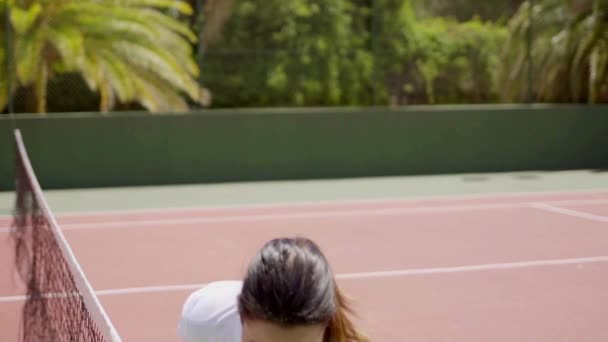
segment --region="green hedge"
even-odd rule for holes
[[[431,106],[394,109],[378,108],[283,109],[265,110],[217,110],[183,115],[134,113],[103,116],[96,114],[50,115],[46,117],[22,116],[16,123],[21,130],[43,187],[56,188],[140,185],[290,179],[329,178],[475,172],[490,172],[541,169],[548,170],[608,167],[608,107],[562,106],[458,106],[452,107]],[[2,136],[0,169],[2,190],[12,188],[11,121],[4,117],[0,122],[0,132]]]

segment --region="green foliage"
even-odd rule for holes
[[[184,95],[198,101],[202,93],[196,81],[199,70],[193,59],[192,44],[197,38],[187,26],[165,14],[164,10],[171,9],[188,16],[193,11],[185,2],[172,0],[34,0],[11,5],[10,9],[13,34],[14,68],[15,78],[19,86],[32,89],[29,93],[35,97],[36,111],[46,112],[48,81],[65,73],[79,73],[90,89],[100,94],[100,109],[107,112],[118,103],[138,102],[150,111],[187,110]],[[1,108],[6,102],[0,102]]]
[[[204,83],[214,94],[214,107],[313,105],[363,105],[380,104],[480,102],[494,100],[492,72],[496,66],[498,53],[506,34],[505,27],[475,19],[464,23],[439,18],[417,19],[410,1],[395,0],[349,1],[296,0],[287,2],[278,0],[260,1],[249,0],[236,2],[234,12],[217,44],[210,47],[203,64]]]
[[[579,1],[541,0],[533,8],[534,16],[532,50],[534,88],[536,100],[544,102],[608,102],[608,0],[583,0]],[[507,101],[520,101],[524,99],[529,65],[526,57],[528,53],[527,39],[529,2],[525,2],[510,23],[511,35],[506,47],[499,75],[499,83],[504,85],[503,98]]]
[[[7,69],[7,60],[8,58],[6,48],[7,41],[6,28],[5,22],[6,14],[5,10],[7,5],[7,0],[0,0],[0,21],[2,22],[0,25],[0,71],[0,110],[4,108],[8,101],[7,97],[9,92],[8,87],[9,87],[6,69]]]
[[[355,14],[358,9],[350,1],[342,0],[331,1],[321,0],[272,0],[258,1],[245,0],[236,2],[234,11],[219,41],[211,47],[205,58],[203,73],[205,83],[214,93],[214,106],[326,105],[347,104],[361,104],[362,94],[367,92],[372,66],[371,54],[365,48],[369,33],[361,29],[361,23],[356,21]]]
[[[482,20],[502,21],[506,21],[513,15],[524,0],[495,0],[485,1],[463,0],[414,0],[414,5],[418,14],[427,17],[435,17],[440,16],[455,19],[461,21],[466,21],[478,18]]]
[[[424,98],[415,99],[414,102],[439,103],[476,103],[493,101],[497,100],[497,93],[494,87],[493,75],[498,63],[498,55],[507,35],[506,29],[502,26],[476,19],[462,23],[442,18],[430,18],[419,21],[415,28],[416,51],[413,58],[415,62],[418,77],[414,77],[414,81],[418,80],[419,84],[413,83],[412,88],[424,88]]]
[[[503,0],[480,2],[463,0],[206,0],[199,38],[189,28],[194,0],[0,0],[0,12],[5,1],[11,3],[11,26],[14,31],[15,77],[23,93],[41,99],[46,93],[46,85],[85,82],[94,93],[82,93],[83,98],[100,102],[102,110],[133,103],[151,110],[187,110],[187,99],[202,102],[201,90],[196,81],[199,71],[193,60],[195,52],[192,47],[201,39],[205,48],[202,75],[203,83],[213,92],[213,107],[354,105],[436,103],[471,103],[525,100],[528,79],[527,62],[528,6],[521,0]],[[536,0],[533,45],[534,77],[537,100],[553,102],[589,102],[608,101],[608,0]],[[6,75],[0,72],[0,108],[6,103]],[[0,49],[0,62],[4,68],[6,58],[4,49]],[[61,104],[80,107],[68,100]],[[0,27],[0,37],[5,38],[4,27]],[[515,12],[507,27],[503,23]],[[45,107],[45,101],[39,100],[39,108]]]
[[[372,32],[372,42],[376,48],[374,50],[374,64],[376,77],[374,79],[376,93],[380,103],[385,104],[389,102],[402,102],[394,98],[402,87],[404,79],[408,79],[412,69],[412,58],[416,52],[415,33],[416,20],[411,1],[389,0],[374,0],[375,6],[372,10],[372,20],[376,27]]]

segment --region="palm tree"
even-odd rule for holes
[[[608,86],[608,0],[538,0],[538,4],[532,8],[533,18],[533,36],[531,53],[534,69],[534,91],[537,100],[548,102],[583,102],[594,103],[608,100],[606,93]],[[524,99],[527,80],[527,71],[528,65],[526,56],[528,51],[526,41],[528,32],[530,1],[526,1],[510,22],[511,36],[506,47],[501,70],[498,75],[498,81],[503,90],[503,97],[507,100],[514,101]]]
[[[192,9],[187,3],[180,0],[29,0],[23,6],[11,5],[11,22],[14,32],[14,55],[16,63],[16,79],[20,86],[33,86],[37,112],[46,112],[46,90],[49,79],[61,72],[79,72],[92,90],[100,92],[100,111],[105,112],[111,110],[118,100],[123,103],[138,102],[151,111],[181,111],[189,108],[183,95],[200,102],[202,92],[196,81],[199,71],[192,57],[192,44],[197,38],[188,26],[165,14],[164,10],[171,9],[185,15],[191,15]]]

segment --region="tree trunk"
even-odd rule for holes
[[[204,11],[203,9],[204,23],[203,29],[200,33],[200,38],[206,48],[207,47],[220,37],[224,25],[232,13],[234,5],[234,0],[204,0]],[[202,2],[203,0],[197,0]]]
[[[571,13],[576,17],[577,16],[583,13],[588,12],[592,10],[594,4],[594,0],[568,0],[569,5]]]
[[[38,113],[45,114],[47,110],[47,98],[48,76],[48,65],[45,63],[43,63],[39,74],[36,80],[35,90],[36,104],[36,112]]]
[[[598,76],[598,72],[599,52],[597,47],[595,47],[592,52],[590,58],[589,86],[589,94],[588,103],[593,104],[597,102],[598,95],[600,86],[601,88],[601,83]]]
[[[111,110],[114,105],[114,99],[112,90],[110,86],[106,84],[102,83],[99,88],[100,92],[100,111],[103,113],[107,113]]]
[[[588,103],[593,104],[597,102],[600,89],[602,85],[602,75],[599,75],[600,63],[600,47],[598,42],[591,52],[589,62],[590,66],[589,75],[589,88]],[[601,19],[600,4],[600,0],[594,0],[593,9],[593,20],[594,30],[598,30],[602,24]]]

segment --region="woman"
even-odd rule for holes
[[[350,310],[336,283],[327,260],[317,245],[309,239],[301,238],[282,238],[272,240],[265,244],[250,264],[244,282],[230,281],[212,283],[192,294],[185,303],[179,327],[180,334],[185,342],[368,342],[359,332],[347,315]]]

